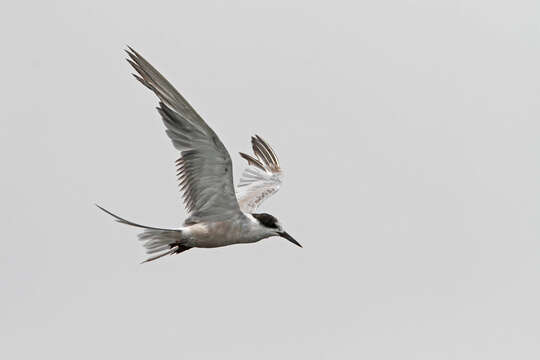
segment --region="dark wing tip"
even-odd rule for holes
[[[280,170],[279,162],[277,156],[275,152],[272,148],[263,138],[258,135],[253,135],[251,139],[253,151],[257,158],[263,161],[270,171],[275,172]]]
[[[247,160],[248,164],[249,165],[253,165],[262,170],[266,172],[266,170],[263,164],[257,159],[256,159],[249,155],[241,152],[239,152],[240,156],[246,160]]]
[[[140,56],[137,51],[135,51],[131,46],[127,45],[126,45],[127,49],[123,50],[131,57],[136,56],[136,57],[140,57]]]

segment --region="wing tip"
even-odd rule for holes
[[[255,159],[255,158],[247,154],[240,152],[239,151],[240,156],[245,159],[248,163],[248,165],[253,165],[261,170],[266,172],[267,170],[264,165],[259,159]]]
[[[264,162],[266,168],[271,172],[280,172],[280,167],[278,157],[274,149],[269,145],[267,141],[257,134],[254,134],[251,138],[253,152],[258,159]]]

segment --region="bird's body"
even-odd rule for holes
[[[230,219],[223,221],[196,224],[186,227],[184,231],[186,240],[186,245],[192,247],[211,248],[243,243],[254,243],[268,236],[272,236],[272,232],[268,231],[258,223],[256,219],[251,214],[243,214],[236,219]]]
[[[194,247],[203,248],[211,248],[243,243],[253,243],[272,236],[280,236],[300,246],[282,227],[274,216],[267,214],[252,213],[265,199],[277,192],[281,184],[282,172],[276,155],[272,148],[259,136],[252,137],[252,145],[255,157],[243,153],[239,153],[250,165],[245,171],[236,190],[233,185],[232,162],[227,150],[214,132],[166,79],[140,55],[130,48],[128,60],[139,75],[133,75],[144,85],[155,93],[160,100],[158,110],[167,129],[166,132],[175,147],[181,152],[181,157],[176,162],[180,184],[183,192],[185,205],[189,215],[181,228],[175,229],[158,228],[141,225],[124,219],[99,206],[104,211],[116,218],[118,222],[145,229],[139,236],[149,254],[158,254],[145,261],[155,260],[165,255],[179,253]]]

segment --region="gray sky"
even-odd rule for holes
[[[0,353],[7,359],[53,358],[60,359],[281,359],[538,359],[540,355],[539,265],[540,243],[539,91],[540,33],[538,1],[368,1],[360,2],[271,1],[182,1],[96,2],[59,1],[3,4],[0,13],[2,56],[0,131],[2,250],[0,257]],[[179,226],[185,217],[172,165],[177,156],[155,111],[156,97],[132,78],[122,50],[129,43],[166,75],[215,130],[232,153],[237,181],[243,165],[237,151],[249,151],[249,136],[258,132],[277,149],[287,176],[283,188],[261,209],[277,216],[304,246],[302,250],[277,237],[254,244],[192,251],[151,264],[139,265],[145,254],[136,240],[137,230],[117,224],[92,205],[98,203],[134,221],[157,226]]]

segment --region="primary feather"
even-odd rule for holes
[[[259,136],[256,135],[252,137],[252,146],[255,157],[244,153],[239,153],[243,158],[247,160],[249,166],[244,170],[237,189],[237,195],[241,210],[250,213],[254,212],[260,205],[263,202],[278,191],[282,182],[283,173],[280,167],[278,158],[275,152],[269,144]]]

